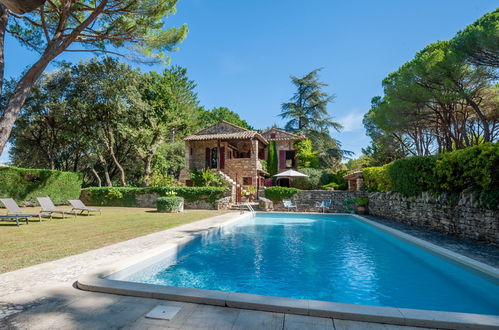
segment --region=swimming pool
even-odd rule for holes
[[[247,218],[234,222],[213,234],[196,238],[177,252],[174,258],[168,257],[119,278],[123,281],[179,287],[215,290],[302,299],[306,299],[365,305],[497,315],[499,311],[499,286],[497,279],[454,262],[377,228],[353,216],[340,215],[271,213],[258,213],[255,217]]]

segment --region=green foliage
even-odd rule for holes
[[[388,169],[392,164],[387,164],[387,165],[376,167],[369,167],[364,169],[363,172],[364,186],[368,191],[383,192],[387,192],[392,190],[392,182],[390,176],[389,178]]]
[[[436,156],[415,156],[397,160],[391,163],[390,167],[387,167],[389,176],[392,183],[392,190],[400,193],[405,196],[415,196],[425,191],[430,191],[434,183],[433,172],[436,162]]]
[[[331,182],[327,184],[322,186],[322,189],[327,190],[339,190],[340,186],[340,185],[334,182]]]
[[[305,140],[302,140],[295,142],[294,147],[296,151],[296,156],[298,163],[298,168],[317,168],[319,165],[319,161],[317,156],[317,152],[313,150],[312,142],[309,138]]]
[[[50,197],[55,204],[67,204],[69,199],[79,199],[82,180],[81,175],[77,173],[52,170],[29,169],[10,167],[0,167],[0,196],[6,198],[12,198],[21,203],[36,204],[36,197]]]
[[[302,173],[308,175],[308,177],[299,177],[291,179],[290,185],[295,188],[303,190],[310,190],[321,189],[323,185],[328,183],[329,179],[329,174],[326,172],[319,169],[311,168],[303,168],[299,170]]]
[[[266,160],[261,159],[259,160],[262,167],[262,170],[266,172],[268,171],[268,167],[267,162]]]
[[[136,197],[137,195],[146,194],[157,194],[159,197],[170,196],[173,191],[178,196],[183,197],[187,202],[191,202],[201,200],[214,204],[219,199],[223,197],[226,188],[220,187],[89,187],[82,190],[89,194],[92,205],[113,206],[137,206]]]
[[[175,186],[183,186],[185,185],[181,182],[175,179],[173,176],[160,174],[153,174],[150,179],[148,184],[152,187],[156,187]]]
[[[481,145],[465,149],[439,155],[434,168],[434,191],[460,192],[467,189],[481,191],[499,190],[499,143],[486,143]]]
[[[330,183],[334,183],[337,185],[336,190],[347,190],[348,188],[348,181],[343,178],[347,173],[347,171],[338,171],[335,173],[329,173],[328,178],[328,182]]]
[[[492,12],[486,14],[475,22],[467,27],[462,31],[460,31],[452,41],[453,45],[457,51],[462,53],[470,63],[477,65],[482,65],[495,67],[499,67],[499,9],[497,9]]]
[[[251,130],[253,129],[246,121],[240,118],[239,114],[225,107],[220,107],[212,109],[211,111],[206,110],[202,110],[199,115],[199,119],[200,123],[204,126],[208,126],[219,122],[223,120],[238,126]]]
[[[468,148],[482,143],[495,141],[498,133],[497,70],[499,66],[499,9],[485,15],[449,41],[440,41],[429,45],[415,54],[414,58],[401,66],[398,70],[389,74],[382,82],[384,95],[373,98],[371,108],[364,118],[364,126],[373,143],[362,151],[373,159],[372,165],[382,165],[401,157],[416,155],[422,156]]]
[[[275,141],[270,141],[268,147],[268,159],[267,157],[268,163],[268,171],[270,175],[271,176],[272,176],[278,173],[278,162],[276,145]]]
[[[181,206],[184,201],[184,198],[177,196],[166,196],[164,197],[158,197],[156,201],[157,209],[158,212],[177,212],[180,210]]]
[[[191,172],[191,179],[193,182],[194,186],[201,187],[207,187],[211,186],[216,187],[221,187],[227,184],[226,183],[225,179],[220,175],[209,169],[204,169],[200,171],[193,169]]]
[[[89,1],[77,0],[72,2],[72,6],[68,6],[62,1],[48,2],[44,3],[44,10],[38,10],[25,14],[28,20],[21,16],[10,16],[8,32],[24,46],[41,54],[56,52],[60,53],[73,43],[80,44],[80,48],[87,49],[118,52],[133,59],[140,55],[142,61],[152,60],[157,61],[163,59],[166,51],[174,51],[176,47],[187,35],[187,26],[165,28],[168,24],[166,18],[176,12],[176,0],[163,1],[153,0],[125,0],[118,3],[110,1],[99,4]],[[44,28],[51,32],[45,35]]]
[[[265,189],[264,193],[266,198],[267,198],[275,202],[281,201],[284,199],[288,199],[295,195],[295,194],[299,192],[299,189],[293,188],[282,187],[276,186],[272,186],[274,187],[269,187]]]
[[[479,193],[481,206],[491,209],[497,208],[499,204],[499,167],[499,143],[485,143],[481,145],[434,156],[412,157],[401,159],[380,167],[372,167],[363,169],[364,184],[368,191],[378,191],[382,192],[391,191],[397,192],[405,196],[415,196],[425,191],[440,194],[444,193],[455,196],[464,191],[471,191]]]

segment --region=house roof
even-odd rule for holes
[[[265,144],[268,144],[268,142],[261,134],[256,131],[246,129],[241,127],[225,121],[221,121],[221,122],[214,124],[203,129],[190,136],[183,139],[186,141],[195,141],[218,140],[236,140],[251,139],[255,138],[259,140]]]
[[[262,136],[264,136],[267,140],[272,141],[278,141],[297,140],[303,140],[307,138],[303,135],[299,135],[284,131],[275,127],[273,127],[263,132],[262,131]],[[271,137],[271,133],[276,133],[275,137]]]

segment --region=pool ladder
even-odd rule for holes
[[[257,214],[256,213],[254,209],[251,205],[251,204],[247,202],[243,205],[245,205],[251,213],[253,215]]]

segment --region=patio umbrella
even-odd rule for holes
[[[281,178],[285,178],[302,177],[308,177],[308,175],[302,173],[291,169],[274,175],[274,177]]]

